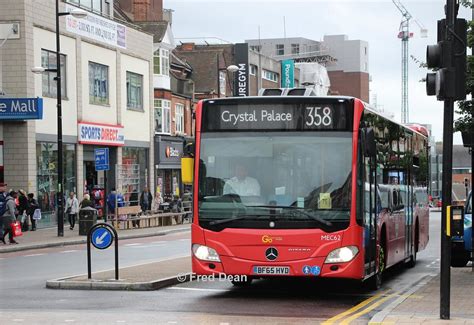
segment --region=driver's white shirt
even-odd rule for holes
[[[224,186],[223,193],[226,194],[237,194],[240,196],[260,196],[260,186],[257,180],[251,177],[246,177],[242,180],[239,180],[237,177],[233,177],[227,181]]]

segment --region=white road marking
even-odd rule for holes
[[[190,241],[190,239],[186,239],[188,238],[184,239],[180,239],[177,241]]]
[[[212,292],[227,292],[231,290],[226,289],[213,289],[195,288],[177,287],[171,287],[166,289],[167,290],[180,290],[195,291]]]
[[[147,245],[133,246],[131,247],[133,248],[147,248],[158,247],[162,247],[165,245],[163,244],[151,244]]]
[[[59,252],[61,253],[69,253],[76,252],[79,250],[68,250],[64,251]]]
[[[176,324],[179,322],[175,321],[168,321],[168,324]]]
[[[123,245],[125,246],[132,246],[143,245],[140,243],[132,243],[128,244]]]
[[[75,322],[75,320],[73,319],[66,319],[65,322]]]
[[[127,321],[123,320],[118,320],[115,322],[120,323],[124,323]]]
[[[12,321],[17,322],[22,322],[25,320],[23,319],[12,319]]]
[[[39,254],[34,254],[24,255],[24,257],[28,257],[39,256],[46,255],[43,253],[37,253]]]
[[[165,242],[167,241],[155,241],[150,243],[154,244],[167,243]]]

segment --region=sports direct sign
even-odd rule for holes
[[[117,125],[107,125],[92,123],[84,123],[80,122],[82,123],[78,123],[78,142],[82,144],[95,144],[100,145],[119,146],[123,146],[124,144],[123,126]]]

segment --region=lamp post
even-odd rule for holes
[[[239,67],[235,65],[230,65],[225,69],[229,72],[231,72],[232,79],[231,86],[231,90],[232,96],[236,96],[235,91],[236,85],[235,76],[235,72],[239,70]]]
[[[71,15],[76,18],[84,18],[87,16],[87,12],[79,9],[74,9],[69,12],[59,12],[59,0],[55,0],[56,36],[56,68],[50,69],[51,68],[35,67],[31,69],[33,73],[56,72],[57,98],[57,167],[57,172],[58,176],[57,185],[57,204],[58,232],[57,230],[58,237],[64,237],[64,213],[63,174],[63,149],[62,126],[62,110],[61,77],[60,44],[59,21],[59,17],[62,16]]]

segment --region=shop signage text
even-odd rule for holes
[[[175,148],[176,147],[167,146],[165,150],[165,154],[167,158],[174,157],[180,157],[180,154],[179,149]]]
[[[39,119],[43,118],[43,98],[0,98],[0,120],[16,120]]]
[[[88,12],[87,17],[82,19],[75,18],[71,15],[66,15],[66,30],[78,35],[90,38],[97,41],[113,46],[122,48],[126,48],[126,27],[113,21]],[[77,8],[69,5],[65,7],[67,12]]]
[[[124,144],[123,126],[118,125],[116,126],[110,125],[106,125],[91,123],[78,123],[78,135],[79,143],[84,144],[94,144],[116,146],[123,146]]]
[[[293,88],[294,86],[294,60],[288,59],[290,60],[283,60],[281,63],[282,75],[281,82],[281,86],[284,88]]]
[[[234,73],[234,96],[249,96],[249,70],[248,43],[236,43],[235,46],[235,64],[239,67],[238,71]]]

